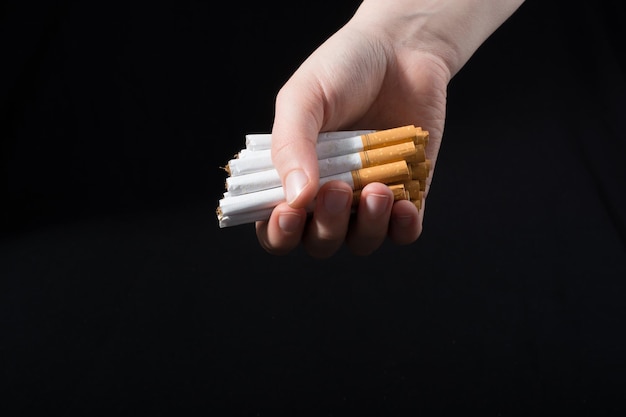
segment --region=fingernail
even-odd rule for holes
[[[279,215],[278,222],[279,226],[282,231],[292,233],[290,232],[295,232],[299,230],[302,222],[302,218],[299,214],[291,213],[283,213]]]
[[[286,201],[290,204],[296,200],[306,186],[308,184],[309,180],[305,173],[301,170],[295,170],[290,172],[287,176],[285,183],[286,187],[285,192]]]
[[[376,217],[380,216],[385,213],[388,208],[389,204],[391,200],[388,196],[384,195],[376,194],[368,194],[365,200],[366,207],[368,211],[372,217]]]
[[[327,189],[324,194],[324,206],[328,212],[333,213],[338,213],[342,211],[348,207],[349,200],[353,199],[352,198],[352,193],[346,191],[342,189]]]

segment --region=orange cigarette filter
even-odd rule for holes
[[[363,144],[363,149],[373,149],[394,144],[410,141],[415,142],[417,139],[417,130],[414,124],[400,127],[382,130],[361,135],[361,137]]]
[[[426,161],[425,146],[426,145],[417,144],[415,147],[415,153],[413,158],[407,161],[413,164],[417,163],[421,163]]]
[[[423,205],[424,193],[423,191],[419,191],[419,193],[415,199],[412,198],[411,200],[418,209],[419,210],[421,209]]]
[[[424,130],[420,127],[416,127],[416,136],[415,143],[423,145],[425,148],[428,144],[429,136],[429,132],[425,130]]]
[[[425,181],[428,177],[430,173],[431,167],[431,161],[427,159],[422,162],[414,163],[411,164],[412,172],[412,179],[420,180],[421,181]]]
[[[395,201],[403,199],[408,199],[409,195],[408,197],[407,191],[404,185],[405,184],[393,184],[388,186],[392,191],[393,192],[394,200]]]
[[[420,162],[421,157],[423,153],[423,149],[421,146],[417,146],[411,141],[393,145],[385,146],[383,147],[359,152],[362,167],[369,167],[402,160],[412,163]]]
[[[404,184],[394,184],[389,186],[393,193],[394,202],[403,199],[408,200],[409,196],[405,188]],[[358,205],[362,193],[362,189],[353,191],[353,206]]]
[[[409,199],[415,199],[419,197],[419,193],[421,190],[421,185],[422,181],[416,180],[410,180],[403,183],[404,186],[409,195]]]
[[[354,189],[361,189],[366,185],[373,182],[379,182],[387,184],[405,181],[411,179],[411,169],[409,165],[404,159],[400,161],[392,162],[385,164],[351,171]]]

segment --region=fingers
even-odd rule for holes
[[[313,215],[307,220],[306,209],[293,209],[287,203],[282,203],[274,209],[270,218],[267,222],[256,222],[256,229],[259,242],[263,248],[271,254],[282,255],[289,253],[301,243],[309,255],[315,258],[328,258],[337,252],[342,246],[346,236],[350,220],[353,193],[352,189],[347,183],[339,181],[330,181],[322,186],[317,195]]]
[[[389,221],[394,201],[392,192],[386,185],[379,183],[373,183],[367,185],[362,191],[355,218],[346,241],[348,247],[352,253],[362,256],[368,255],[375,251],[384,241],[387,235],[389,226]]]
[[[307,216],[306,209],[293,209],[286,203],[282,203],[275,207],[269,220],[261,222],[256,222],[256,231],[258,240],[261,246],[269,253],[275,255],[285,255],[297,247],[300,243],[305,225]]]
[[[387,186],[379,183],[374,183],[366,186],[363,190],[356,217],[352,225],[346,241],[350,251],[356,255],[363,256],[372,254],[383,244],[387,237],[397,245],[407,245],[416,241],[420,236],[422,229],[422,215],[413,203],[407,200],[393,201],[393,195]]]
[[[394,201],[392,192],[388,187],[380,183],[372,183],[365,187],[362,192],[356,215],[350,227],[346,242],[349,249],[353,254],[360,256],[370,255],[381,247],[387,238],[396,245],[409,245],[418,239],[422,231],[423,210],[419,211],[413,202],[406,200]]]
[[[422,230],[422,215],[412,202],[406,200],[394,201],[393,194],[386,185],[379,183],[368,184],[362,191],[360,200],[355,214],[352,208],[353,191],[349,185],[340,181],[330,181],[322,186],[318,192],[313,214],[308,216],[305,209],[294,209],[284,202],[278,205],[267,222],[257,222],[256,226],[257,236],[262,247],[268,252],[275,255],[285,255],[302,244],[307,253],[314,258],[322,259],[331,257],[339,251],[345,243],[349,250],[355,255],[364,256],[372,254],[384,243],[388,236],[394,244],[405,245],[412,243],[418,239]]]
[[[287,203],[294,208],[304,208],[315,198],[319,183],[319,173],[316,148],[317,138],[320,127],[317,115],[324,111],[316,106],[316,102],[302,99],[316,94],[311,92],[307,82],[294,78],[283,87],[276,98],[276,115],[272,132],[272,160],[274,166],[281,177]]]
[[[392,209],[388,234],[390,241],[397,245],[407,245],[416,241],[422,233],[423,207],[419,212],[414,203],[404,200],[395,203]]]
[[[316,258],[328,258],[337,252],[342,246],[346,236],[350,219],[353,196],[353,190],[348,184],[340,181],[330,181],[322,186],[319,191],[313,216],[306,230],[303,242],[305,248],[309,255]]]

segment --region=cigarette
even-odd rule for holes
[[[240,159],[252,156],[253,157],[257,157],[261,156],[266,157],[270,157],[271,159],[271,149],[252,150],[245,148],[240,150],[238,154],[235,155],[235,158]]]
[[[226,215],[224,215],[218,207],[217,211],[219,226],[221,228],[228,227],[268,220],[274,208],[273,207]],[[405,189],[404,184],[394,184],[389,186],[393,193],[394,201],[402,199],[409,200],[409,197]],[[352,206],[354,210],[357,207],[359,202],[362,190],[353,190],[353,199]],[[307,212],[311,213],[314,207],[314,203],[307,207]]]
[[[236,156],[236,158],[244,158],[250,156],[260,156],[269,157],[271,146],[271,134],[267,133],[259,133],[255,134],[246,134],[246,148],[242,149]],[[380,133],[385,132],[386,136],[391,134],[387,131],[365,130],[359,131],[347,131],[325,132],[319,134],[317,142],[331,142],[335,140],[361,138],[367,134],[379,132]],[[423,131],[421,127],[415,127],[415,135],[414,144],[426,146],[428,142],[428,131]],[[319,149],[323,152],[327,151],[330,152],[325,145],[321,145]],[[407,133],[406,127],[399,132]],[[355,141],[357,147],[359,144],[359,140]]]
[[[225,168],[226,172],[231,176],[241,175],[247,173],[252,173],[273,168],[272,167],[271,150],[266,150],[246,152],[241,152],[228,162]]]
[[[423,131],[421,127],[416,127],[416,141],[415,139],[416,144],[419,144],[424,145],[425,148],[428,144],[429,138],[429,132],[424,130]]]
[[[325,141],[316,143],[316,151],[318,159],[322,159],[374,149],[410,141],[425,148],[425,144],[419,142],[418,138],[423,141],[424,139],[424,131],[412,125],[407,126],[377,131],[360,135],[337,139],[332,139]],[[271,158],[271,149],[263,149],[265,150],[241,152],[228,162],[228,165],[224,168],[230,176],[235,176],[274,168]]]
[[[228,215],[224,215],[218,208],[217,213],[219,227],[222,228],[235,226],[243,224],[253,223],[257,221],[261,221],[268,220],[274,208],[268,208],[233,214]]]
[[[411,163],[412,173],[412,179],[419,180],[423,182],[427,179],[430,174],[431,166],[431,161],[427,159],[416,163]]]
[[[360,152],[332,157],[319,160],[319,172],[320,178],[345,172],[401,160],[405,160],[410,163],[418,163],[426,160],[423,145],[416,145],[412,142],[405,142],[396,145],[392,145]],[[281,186],[281,180],[275,168],[234,176],[227,177],[225,187],[229,195],[238,195]]]
[[[394,201],[397,201],[403,199],[409,200],[410,197],[403,183],[399,184],[391,184],[387,186],[392,190]],[[360,189],[353,192],[353,207],[358,206],[362,192],[362,190]]]
[[[409,165],[405,160],[370,167],[341,173],[320,178],[320,186],[332,180],[338,180],[346,182],[355,190],[360,189],[372,182],[392,183],[406,181],[411,178],[411,169]],[[224,216],[274,207],[284,200],[284,191],[282,186],[259,191],[236,195],[228,195],[219,200],[219,212]]]
[[[363,187],[372,182],[383,182],[392,190],[395,201],[402,199],[411,201],[418,209],[422,209],[426,183],[432,168],[430,160],[426,158],[425,149],[428,143],[429,133],[420,127],[409,125],[398,128],[379,130],[323,132],[319,134],[316,146],[320,176],[319,187],[333,179],[348,183],[353,189],[353,212],[358,205]],[[246,147],[231,159],[224,169],[229,175],[226,180],[225,189],[216,211],[220,227],[226,227],[268,219],[277,204],[284,201],[284,193],[280,179],[271,159],[271,134],[247,134]],[[315,200],[306,207],[306,212],[312,213]]]
[[[419,192],[422,191],[421,188],[421,184],[422,182],[418,180],[412,180],[402,183],[408,195],[410,200],[419,198]]]
[[[419,191],[418,197],[414,199],[412,198],[411,200],[417,208],[419,210],[422,208],[423,204],[424,193],[423,191]]]
[[[352,179],[351,184],[354,190],[363,188],[366,185],[375,182],[380,182],[386,184],[407,180],[411,178],[411,166],[404,160],[392,162],[386,164],[355,170],[350,172]]]
[[[271,148],[272,136],[270,133],[257,133],[255,134],[246,134],[245,138],[246,150],[253,151],[266,150]],[[321,142],[346,138],[358,136],[376,131],[377,130],[359,130],[337,131],[323,132],[318,134],[317,142]]]

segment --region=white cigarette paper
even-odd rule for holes
[[[348,183],[353,189],[359,189],[371,182],[377,181],[388,182],[405,180],[409,180],[411,176],[411,169],[405,160],[393,162],[369,168],[365,168],[323,177],[320,178],[319,187],[332,180],[338,180]],[[222,198],[219,202],[218,214],[223,216],[274,207],[284,200],[284,188],[282,186],[264,190],[236,195],[229,195]]]
[[[271,133],[258,133],[254,134],[246,134],[246,150],[257,151],[271,148],[272,137]],[[318,143],[330,140],[334,140],[351,137],[358,136],[369,133],[375,132],[375,130],[349,130],[347,131],[339,131],[323,132],[319,134],[317,139]]]
[[[228,195],[219,201],[219,205],[220,213],[224,216],[250,211],[254,211],[262,209],[272,208],[284,200],[284,188],[281,186],[258,191],[236,195]],[[339,174],[320,178],[320,186],[331,180],[340,180],[346,182],[354,188],[351,172],[345,172]]]
[[[396,144],[417,139],[418,132],[422,130],[411,125],[402,127],[390,129],[335,139],[330,134],[328,140],[316,143],[316,151],[318,159],[322,159],[359,152],[365,150]],[[271,156],[271,149],[263,149],[265,150],[241,152],[236,158],[231,159],[228,163],[226,170],[229,172],[230,176],[234,176],[257,172],[273,168]]]
[[[221,228],[234,226],[242,224],[253,223],[259,221],[268,220],[273,210],[273,207],[269,208],[263,209],[240,213],[232,215],[218,215],[219,227]]]
[[[319,176],[324,177],[362,168],[405,159],[413,159],[418,163],[426,158],[422,146],[417,147],[413,142],[406,142],[396,145],[392,145],[374,150],[364,151],[322,159],[318,161],[319,167]],[[233,196],[281,186],[281,180],[275,168],[235,176],[231,176],[226,179],[226,188],[228,195]]]
[[[426,181],[432,168],[430,160],[426,159],[425,149],[428,142],[428,132],[411,124],[392,129],[325,132],[319,134],[316,146],[319,170],[319,187],[335,179],[349,184],[354,191],[353,200],[353,211],[358,206],[361,191],[365,185],[374,182],[386,183],[392,190],[396,200],[401,198],[413,201],[420,210]],[[226,227],[268,219],[276,206],[285,200],[280,178],[271,160],[271,134],[246,134],[246,146],[224,168],[228,173],[225,190],[216,211],[220,227]],[[306,207],[307,212],[313,212],[315,200]]]
[[[273,165],[271,157],[271,150],[265,150],[246,152],[243,157],[238,157],[230,160],[228,165],[230,176],[236,176],[245,174],[254,173],[265,170],[272,169]],[[317,143],[316,148],[318,159],[321,159],[353,153],[363,150],[363,145],[361,136],[355,136],[351,137]]]
[[[219,215],[218,218],[220,228],[235,226],[243,224],[253,223],[257,221],[261,221],[268,220],[274,208],[268,208],[227,215]],[[404,184],[393,184],[388,186],[394,192],[394,200],[405,199],[409,199],[409,195]],[[354,211],[362,190],[355,190],[353,197],[353,211]],[[315,200],[305,209],[308,213],[312,212],[315,205]]]

